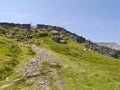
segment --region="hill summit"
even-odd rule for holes
[[[85,39],[85,38],[74,33],[72,33],[69,31],[61,27],[54,26],[41,24],[37,24],[37,27],[33,29],[32,29],[33,27],[29,24],[22,24],[6,23],[0,23],[0,26],[6,28],[11,28],[18,29],[16,28],[26,29],[20,33],[23,33],[20,37],[16,37],[18,36],[14,33],[18,31],[17,30],[12,32],[9,29],[8,31],[2,30],[1,29],[0,34],[4,34],[9,37],[14,38],[15,38],[15,36],[18,41],[21,39],[32,39],[33,37],[37,37],[37,36],[38,35],[34,35],[36,34],[39,34],[39,37],[46,35],[48,35],[44,33],[45,34],[43,35],[43,33],[41,34],[38,33],[40,32],[38,31],[47,31],[51,32],[51,31],[58,37],[54,37],[53,40],[57,42],[66,43],[65,40],[61,40],[63,39],[59,36],[63,34],[68,37],[74,41],[79,42],[77,43],[81,43],[85,45],[87,49],[90,49],[102,54],[116,58],[120,58],[120,51],[118,50],[114,50],[116,49],[112,48],[102,45],[94,43],[91,41]],[[37,32],[36,33],[33,35],[32,31],[33,32]]]

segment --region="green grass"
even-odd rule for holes
[[[30,47],[21,45],[17,43],[16,42],[9,39],[3,36],[0,36],[0,85],[3,85],[1,84],[6,83],[5,80],[8,76],[10,80],[15,79],[15,77],[19,76],[16,72],[16,70],[17,72],[16,67],[19,68],[17,67],[22,67],[26,61],[33,57],[35,54],[35,53]]]

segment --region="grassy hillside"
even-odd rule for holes
[[[14,74],[12,78],[14,78],[14,75],[16,78],[17,74],[15,69],[18,67],[24,62],[28,60],[34,56],[34,52],[30,47],[22,45],[19,44],[14,41],[7,38],[3,36],[0,36],[0,85],[4,83],[7,77],[8,79],[8,76],[10,80],[10,76],[13,74]]]
[[[52,76],[48,74],[42,75],[40,76],[43,76],[50,81],[50,90],[60,90],[57,88],[59,87],[54,84],[57,80],[57,79],[61,80],[61,84],[63,85],[64,90],[119,90],[120,88],[120,61],[119,59],[115,59],[111,57],[105,56],[101,54],[99,54],[91,50],[82,50],[86,48],[85,47],[84,45],[77,43],[71,40],[67,37],[63,35],[62,38],[67,41],[67,44],[61,44],[53,41],[53,37],[55,37],[51,34],[52,33],[47,31],[43,32],[34,31],[34,28],[30,35],[34,35],[32,36],[35,37],[29,40],[34,41],[34,45],[35,44],[41,48],[44,48],[48,50],[54,54],[57,58],[57,59],[52,61],[46,60],[47,61],[42,61],[40,67],[40,71],[47,70],[53,70],[53,69],[57,71],[59,78],[56,78],[54,75]],[[0,85],[2,85],[15,79],[18,77],[21,77],[21,73],[17,73],[17,76],[15,70],[17,70],[21,67],[23,67],[24,63],[28,62],[28,59],[32,58],[34,56],[34,52],[30,49],[32,48],[26,46],[17,44],[15,41],[12,41],[2,36],[0,38],[0,60],[1,60],[0,64],[1,64],[0,68],[0,72],[2,72],[0,76]],[[28,90],[37,90],[32,86],[35,81],[39,79],[36,76],[33,80],[31,79],[25,79],[25,81],[23,81],[5,89],[6,90],[19,90],[23,89]],[[7,81],[5,81],[6,76],[7,77],[10,76],[10,79]],[[55,65],[51,65],[51,61],[53,63],[58,63]],[[21,37],[21,30],[17,35],[19,34]]]
[[[43,45],[47,48],[55,52],[56,54],[60,59],[59,58],[59,63],[61,64],[63,68],[61,68],[58,72],[62,80],[64,86],[64,90],[119,90],[120,88],[120,60],[109,57],[102,55],[90,50],[84,51],[83,50],[85,47],[82,45],[74,42],[70,40],[66,41],[69,43],[67,44],[60,44],[53,42],[51,38],[49,38],[45,37],[47,38],[42,38],[38,39],[38,40],[42,46]]]

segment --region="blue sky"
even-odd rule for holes
[[[86,38],[93,41],[98,42],[104,41],[105,42],[116,42],[120,44],[120,38],[119,40],[120,30],[120,0],[1,0],[0,3],[0,22],[6,22],[25,23],[31,23],[34,25],[38,23],[45,24],[55,25],[63,27],[70,31],[71,31],[85,37]]]

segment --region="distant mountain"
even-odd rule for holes
[[[120,50],[120,45],[116,44],[118,43],[114,43],[110,42],[112,43],[104,42],[98,42],[95,44],[99,44],[97,45],[108,47],[113,49]]]

